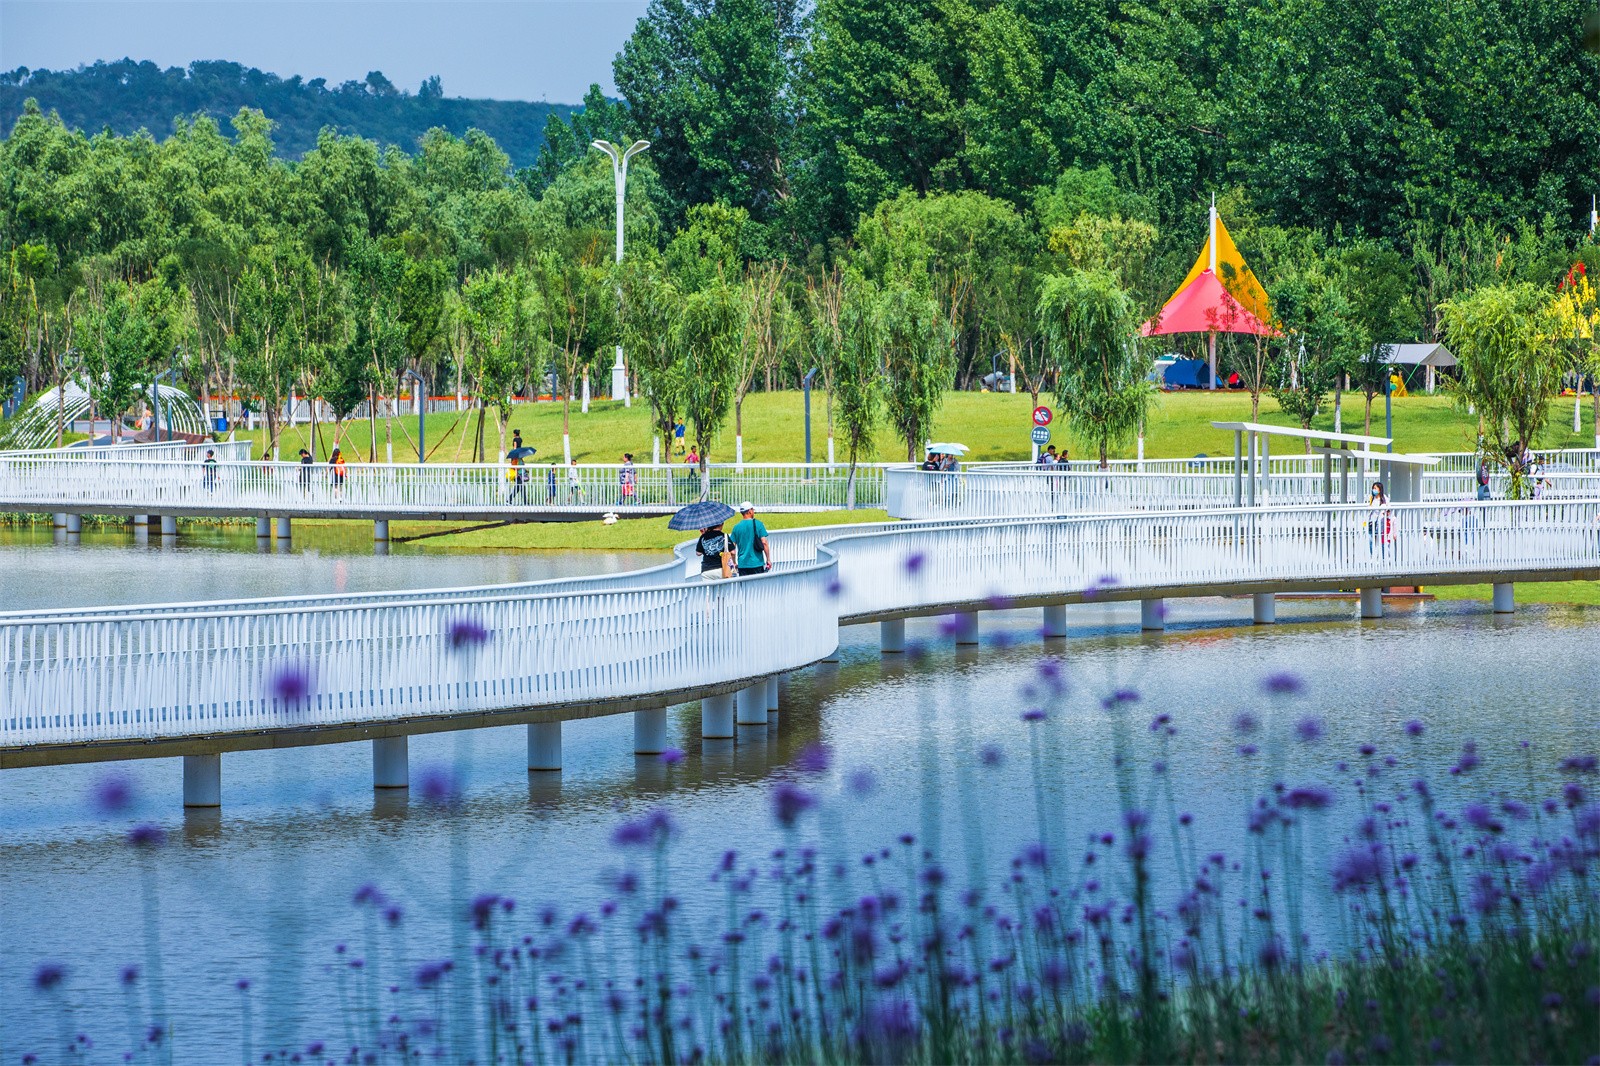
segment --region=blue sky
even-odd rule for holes
[[[189,0],[0,0],[0,70],[19,67],[60,69],[125,57],[179,67],[198,59],[228,59],[286,76],[323,77],[333,84],[380,69],[396,84],[414,92],[424,77],[439,74],[446,95],[577,103],[591,81],[614,93],[610,62],[646,8],[642,0]]]

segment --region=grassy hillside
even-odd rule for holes
[[[46,112],[58,111],[67,126],[95,133],[107,127],[124,136],[144,128],[160,139],[172,130],[174,116],[211,115],[226,131],[229,119],[243,107],[260,108],[276,125],[272,134],[279,154],[296,159],[314,146],[319,131],[326,126],[413,152],[425,130],[441,126],[459,137],[472,127],[490,134],[518,167],[532,165],[539,152],[549,114],[567,118],[575,108],[561,104],[446,98],[437,79],[429,79],[414,93],[395,86],[379,72],[332,87],[322,79],[285,78],[232,62],[212,61],[162,69],[152,63],[125,59],[62,71],[17,69],[0,75],[0,128],[9,131],[28,98],[35,98]]]
[[[965,442],[972,460],[1020,459],[1029,456],[1030,402],[1026,394],[949,393],[936,422],[934,439]],[[1161,393],[1146,433],[1147,458],[1231,454],[1232,435],[1210,427],[1213,421],[1249,418],[1249,397],[1238,393]],[[648,407],[640,402],[626,409],[619,403],[603,400],[582,416],[574,403],[571,416],[572,452],[580,462],[615,463],[626,450],[646,462],[652,453]],[[753,394],[744,404],[745,459],[752,462],[793,462],[804,458],[803,398],[797,391]],[[1396,451],[1463,451],[1472,449],[1476,422],[1454,407],[1448,397],[1415,395],[1394,400]],[[557,402],[517,405],[509,426],[521,429],[526,443],[539,449],[537,461],[561,461],[561,407]],[[468,462],[477,412],[433,414],[426,419],[430,462]],[[1589,403],[1585,398],[1582,433],[1571,434],[1571,397],[1556,401],[1542,447],[1590,447],[1593,443]],[[394,418],[392,426],[395,461],[415,462],[416,417]],[[346,424],[342,443],[349,457],[366,459],[372,442],[367,422]],[[813,461],[826,460],[826,399],[813,393]],[[884,461],[904,460],[906,447],[886,431],[879,433],[875,458]],[[1363,432],[1362,397],[1346,398],[1343,425],[1345,432]],[[305,425],[284,431],[279,454],[291,458],[309,437]],[[711,460],[731,462],[735,451],[731,418],[712,451]],[[1292,425],[1270,398],[1263,398],[1258,420],[1271,424]],[[1075,459],[1090,458],[1085,447],[1070,437],[1059,420],[1053,425],[1055,443],[1069,442]],[[498,436],[492,410],[484,433],[491,454],[496,450]],[[1382,399],[1374,404],[1372,433],[1383,436]],[[332,440],[332,426],[325,426],[315,455],[324,457]],[[376,458],[383,462],[385,422],[378,421]],[[1315,429],[1333,429],[1332,415],[1317,419]],[[264,430],[253,432],[260,458]],[[1117,452],[1118,457],[1132,457],[1133,448]]]

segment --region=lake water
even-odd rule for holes
[[[1312,842],[1306,877],[1326,877],[1325,849],[1346,827],[1364,742],[1396,761],[1373,779],[1400,791],[1421,771],[1462,799],[1496,790],[1534,801],[1556,793],[1558,757],[1593,750],[1600,716],[1600,610],[1533,606],[1497,618],[1481,603],[1393,605],[1385,620],[1359,623],[1349,600],[1280,601],[1276,627],[1249,626],[1249,599],[1172,602],[1167,634],[1139,634],[1136,604],[1071,607],[1068,640],[1040,641],[1037,612],[985,613],[980,647],[956,650],[933,619],[908,623],[912,655],[880,657],[875,626],[843,630],[841,663],[800,671],[785,682],[778,725],[728,742],[700,741],[696,704],[670,711],[671,741],[687,754],[678,766],[631,754],[633,725],[626,715],[567,724],[563,774],[527,774],[521,727],[418,736],[410,742],[413,785],[436,768],[460,783],[460,804],[435,807],[417,793],[373,793],[368,745],[341,745],[225,755],[221,812],[183,812],[179,760],[0,771],[0,1062],[85,1031],[98,1043],[86,1061],[120,1060],[130,1022],[117,974],[128,964],[161,971],[176,1062],[237,1058],[241,979],[249,980],[257,1047],[291,1047],[342,1033],[340,947],[366,935],[353,895],[370,882],[405,911],[391,972],[460,951],[460,916],[477,893],[496,892],[519,901],[511,922],[532,928],[544,902],[566,915],[600,906],[625,858],[609,840],[622,820],[661,805],[678,824],[668,869],[688,922],[711,926],[724,897],[707,876],[729,847],[755,862],[789,840],[770,813],[773,780],[800,776],[795,759],[806,744],[825,742],[835,754],[826,773],[807,776],[823,803],[801,826],[825,856],[847,862],[910,831],[965,877],[1003,873],[1012,856],[1040,835],[1035,812],[1040,795],[1065,845],[1118,824],[1111,750],[1119,729],[1145,781],[1158,757],[1203,846],[1232,853],[1244,847],[1247,804],[1272,779],[1330,784],[1338,796],[1327,840]],[[8,607],[472,584],[591,572],[654,563],[660,555],[457,554],[402,547],[381,559],[336,544],[284,556],[254,554],[253,541],[225,534],[178,548],[131,548],[125,535],[90,536],[73,549],[13,531],[0,540],[0,590]],[[123,775],[133,791],[130,807],[108,817],[92,801],[107,776]],[[1447,772],[1465,738],[1477,740],[1484,767],[1452,784]],[[135,852],[125,834],[138,823],[155,823],[169,834],[163,848]],[[1266,698],[1260,680],[1286,670],[1304,681],[1304,695]],[[39,963],[63,963],[67,979],[47,995],[29,986]],[[1179,730],[1163,756],[1146,724],[1168,713]],[[1326,728],[1314,745],[1293,740],[1293,723],[1313,714]],[[1101,700],[1117,690],[1137,692],[1117,725]],[[1068,689],[1053,698],[1039,664],[1059,663]],[[1243,709],[1262,723],[1246,737],[1234,723]],[[1401,724],[1415,718],[1428,724],[1421,738],[1406,739]],[[1034,705],[1049,711],[1036,727],[1018,718]],[[1005,755],[987,766],[978,754],[992,744]]]

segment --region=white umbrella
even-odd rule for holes
[[[966,445],[958,443],[934,443],[926,445],[926,452],[930,453],[962,455],[970,450]]]

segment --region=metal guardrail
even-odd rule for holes
[[[248,439],[216,442],[192,443],[177,441],[167,441],[116,445],[70,446],[59,448],[13,450],[0,451],[0,461],[19,459],[59,459],[125,462],[138,461],[201,462],[211,450],[218,462],[242,462],[250,460],[253,444]]]
[[[981,516],[1054,515],[1220,507],[1250,500],[1273,507],[1363,500],[1371,480],[1385,480],[1378,467],[1362,471],[1353,465],[1343,484],[1338,473],[1280,472],[1258,478],[1254,490],[1236,481],[1233,472],[1138,473],[1122,469],[1099,470],[1092,466],[1002,468],[986,466],[970,467],[956,473],[925,472],[905,465],[885,471],[885,507],[891,516],[904,519],[954,519]],[[1423,501],[1467,500],[1476,496],[1475,475],[1471,472],[1421,474]],[[1544,475],[1536,491],[1541,497],[1571,498],[1600,496],[1600,473],[1556,473]],[[1490,487],[1494,494],[1504,496],[1506,479],[1497,476]]]
[[[40,511],[105,509],[120,513],[283,514],[381,518],[396,515],[488,515],[513,517],[531,511],[593,515],[610,511],[663,513],[700,498],[703,492],[733,505],[748,498],[766,511],[812,511],[883,505],[882,467],[858,466],[852,483],[848,465],[804,464],[713,464],[704,475],[690,467],[598,465],[560,467],[471,464],[346,464],[341,475],[328,463],[225,462],[209,470],[197,462],[118,459],[113,477],[102,465],[30,454],[16,457],[0,454],[0,506]]]
[[[1272,508],[834,527],[773,534],[782,564],[773,574],[715,582],[685,580],[684,558],[631,575],[481,588],[0,615],[0,749],[277,731],[504,709],[555,707],[687,691],[797,668],[821,658],[836,647],[838,623],[963,604],[1003,605],[1009,598],[1073,598],[1094,587],[1153,594],[1324,581],[1369,585],[1401,583],[1407,576],[1560,574],[1600,570],[1600,501],[1532,501],[1396,506],[1381,514],[1358,506]]]

